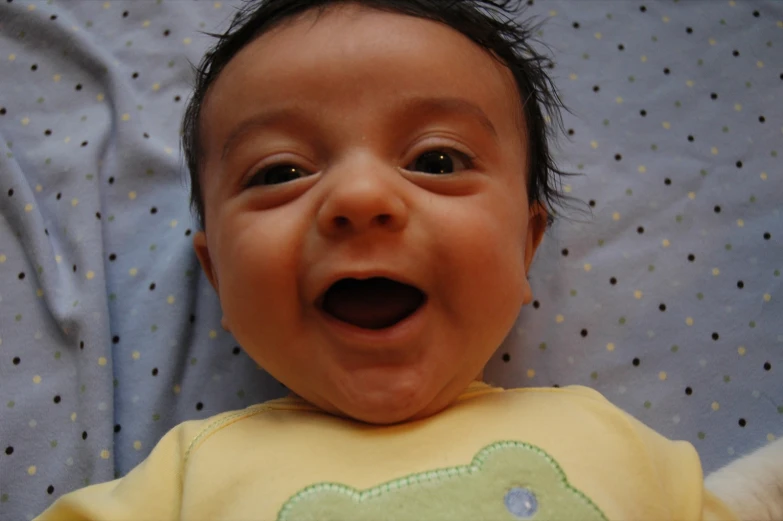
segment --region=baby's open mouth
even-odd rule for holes
[[[344,278],[331,285],[320,300],[320,306],[325,312],[342,321],[363,328],[376,330],[391,327],[416,312],[426,300],[426,295],[418,288],[383,277],[375,277],[367,279]]]

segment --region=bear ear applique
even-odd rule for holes
[[[277,521],[362,521],[368,519],[387,521],[403,519],[426,519],[430,521],[450,521],[479,519],[557,521],[607,521],[606,517],[588,497],[568,483],[566,475],[556,461],[540,448],[522,442],[504,441],[494,443],[480,450],[469,465],[433,470],[402,477],[365,490],[359,490],[337,483],[320,483],[306,487],[288,500],[278,514]]]

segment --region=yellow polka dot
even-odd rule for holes
[[[760,175],[760,177],[761,179],[766,181],[768,178],[768,176],[766,172],[762,172]]]
[[[642,165],[641,164],[638,168],[638,172],[641,173],[646,173],[647,169],[646,170],[646,166]]]
[[[671,126],[670,122],[666,121],[662,123],[663,128],[667,129],[667,130],[671,128]]]
[[[712,274],[713,276],[717,276],[721,273],[720,272],[719,268],[713,268],[712,270]]]
[[[765,302],[769,302],[771,299],[771,295],[769,294],[765,294],[763,295],[763,299]]]
[[[76,412],[72,412],[70,416],[71,421],[74,422],[75,422],[77,418],[77,414]]]
[[[718,148],[713,146],[712,148],[711,146],[711,154],[716,155],[719,153]]]
[[[10,61],[14,61],[16,58],[15,53],[14,55],[13,53],[8,55],[8,60]]]
[[[779,20],[781,21],[777,21],[777,27],[782,28],[783,28],[783,20]]]
[[[599,147],[598,142],[594,140],[593,140],[590,142],[591,148],[596,149]]]
[[[107,450],[105,449],[101,451],[100,456],[104,460],[109,458],[110,454],[111,453]]]
[[[688,80],[687,79],[686,84],[689,87],[693,87],[695,83],[694,82],[693,80]]]
[[[658,376],[659,378],[659,380],[664,381],[667,379],[667,373],[663,371],[661,371]]]
[[[27,117],[25,117],[21,119],[21,124],[24,126],[26,126],[30,123],[30,119]]]
[[[584,271],[586,272],[590,272],[592,268],[592,265],[588,263],[584,264]]]
[[[740,111],[742,110],[742,105],[738,103],[737,102],[734,106],[734,110],[739,112]]]
[[[141,450],[142,446],[141,442],[139,440],[135,440],[133,444],[133,448],[138,451],[139,450]]]
[[[731,7],[735,7],[736,5],[736,4],[735,0],[730,0],[729,3],[729,4]]]
[[[152,90],[154,91],[158,91],[160,88],[160,84],[158,83],[154,83],[152,86]]]
[[[137,196],[137,194],[135,191],[131,191],[130,193],[129,191],[128,198],[131,200],[135,200]]]
[[[145,28],[149,27],[151,23],[150,20],[144,20],[142,24],[144,28]]]
[[[175,298],[173,295],[169,295],[167,299],[167,303],[171,305],[172,304],[175,302]]]
[[[686,325],[691,326],[694,324],[694,321],[692,317],[687,317],[686,320]]]
[[[33,382],[34,384],[38,384],[42,381],[41,376],[37,375],[36,374],[33,378]]]
[[[40,289],[40,288],[36,290],[36,296],[40,298],[41,297],[42,297],[44,293],[42,289]]]
[[[187,37],[183,39],[183,43],[186,45],[189,45],[192,41],[190,37]]]
[[[61,79],[61,75],[59,74],[55,74],[53,77],[53,81],[55,82],[59,82]]]
[[[178,384],[174,386],[173,389],[174,394],[178,394],[181,392],[181,388]]]
[[[767,435],[767,439],[770,443],[771,442],[775,441],[776,438],[774,434],[772,433],[768,433]]]
[[[599,40],[602,39],[602,34],[599,32],[598,32],[594,34],[595,38]]]
[[[222,5],[222,3],[220,2],[214,2],[213,6],[215,9],[219,9]]]
[[[104,9],[108,9],[110,6],[111,5],[110,2],[106,1],[108,2],[104,2],[103,7]]]
[[[37,470],[36,466],[32,466],[28,467],[27,471],[30,476],[32,476],[36,474]]]
[[[101,366],[105,366],[107,364],[107,360],[105,357],[101,356],[98,360],[98,364]]]
[[[620,213],[618,212],[614,212],[612,216],[613,220],[615,221],[619,221],[620,219]]]
[[[719,403],[717,402],[712,402],[711,407],[713,411],[718,411],[720,407]]]
[[[178,221],[176,220],[172,220],[170,223],[170,227],[173,228],[174,228],[178,225]]]
[[[92,271],[88,271],[85,276],[88,280],[92,280],[95,276],[95,273]]]
[[[744,356],[746,353],[746,348],[743,346],[739,346],[738,349],[738,353],[740,356]]]
[[[641,57],[641,62],[645,63],[647,60],[647,56],[643,55]]]
[[[716,45],[717,42],[716,41],[714,38],[709,38],[708,43],[712,46]]]
[[[569,79],[572,80],[576,80],[578,78],[577,74],[573,73],[572,72],[569,76]]]
[[[79,203],[78,199],[77,198],[73,198],[71,202],[72,207],[76,207]]]
[[[36,8],[36,6],[32,4],[31,5],[27,5],[29,6],[27,7],[28,11],[34,11]]]
[[[217,331],[213,329],[214,330],[210,330],[209,335],[209,336],[211,339],[215,339],[217,336]]]
[[[691,192],[693,191],[689,192],[688,193],[688,197],[690,200],[694,200],[696,196],[695,192]]]
[[[100,93],[96,96],[97,101],[101,102],[103,101],[105,97],[104,94]]]
[[[556,317],[556,321],[557,323],[561,323],[564,322],[564,316],[560,314],[559,313]]]
[[[60,263],[62,261],[62,257],[60,255],[56,255],[55,258],[56,263]]]
[[[138,272],[137,268],[134,267],[129,270],[129,274],[132,276],[136,276]]]
[[[744,227],[744,220],[742,219],[738,219],[737,222],[738,227]]]
[[[41,192],[43,189],[42,185],[38,184],[37,184],[35,188],[36,192]]]
[[[129,121],[131,118],[129,113],[124,113],[122,116],[122,121]]]
[[[31,212],[33,210],[34,206],[30,203],[29,203],[27,204],[26,204],[24,209],[26,213],[27,212]]]
[[[532,378],[535,377],[535,370],[531,369],[528,369],[527,372],[527,376],[528,378]]]
[[[572,192],[572,188],[571,185],[564,185],[563,189],[565,193],[570,193]]]
[[[635,290],[634,292],[634,296],[637,300],[642,298],[643,294],[643,292],[639,290]]]
[[[664,23],[668,23],[670,22],[670,18],[667,16],[663,16],[662,19]]]
[[[611,352],[613,352],[615,349],[615,344],[611,343],[608,343],[606,347],[607,350]]]
[[[0,254],[0,264],[5,263],[7,259],[7,258],[5,254]]]
[[[764,65],[763,61],[758,60],[756,64],[758,68],[763,68],[764,66]]]
[[[555,10],[550,10],[549,12],[549,16],[552,17],[557,16],[558,12]]]
[[[664,239],[662,242],[662,246],[665,247],[669,247],[671,243],[670,242],[668,239]]]
[[[164,146],[164,152],[169,155],[171,155],[173,153],[173,149],[170,147],[166,146],[165,148]]]
[[[132,355],[133,360],[139,360],[140,358],[140,352],[136,351],[134,351],[133,350]]]
[[[616,103],[618,104],[622,104],[623,102],[623,98],[619,96],[616,99]]]

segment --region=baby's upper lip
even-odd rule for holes
[[[324,296],[329,289],[337,282],[344,279],[349,279],[366,280],[374,278],[384,278],[407,285],[414,287],[426,295],[426,293],[419,284],[414,281],[412,277],[407,276],[396,271],[388,269],[361,269],[359,270],[342,270],[334,273],[324,278],[322,282],[318,284],[314,305],[319,308],[322,307]]]

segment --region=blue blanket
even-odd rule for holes
[[[664,435],[693,442],[709,471],[783,433],[783,167],[783,5],[774,1],[675,2],[536,1],[527,13],[547,20],[539,37],[552,47],[553,75],[573,113],[564,117],[568,133],[556,155],[563,168],[585,175],[566,179],[564,190],[590,204],[591,213],[572,213],[549,231],[531,273],[536,302],[524,310],[514,331],[488,366],[488,380],[503,387],[587,384]],[[125,474],[146,456],[159,438],[176,423],[282,396],[286,390],[248,358],[220,327],[218,300],[200,272],[191,248],[193,229],[179,144],[180,121],[192,79],[191,68],[212,40],[202,33],[225,29],[237,2],[2,0],[0,12],[0,520],[31,519],[64,492]]]

